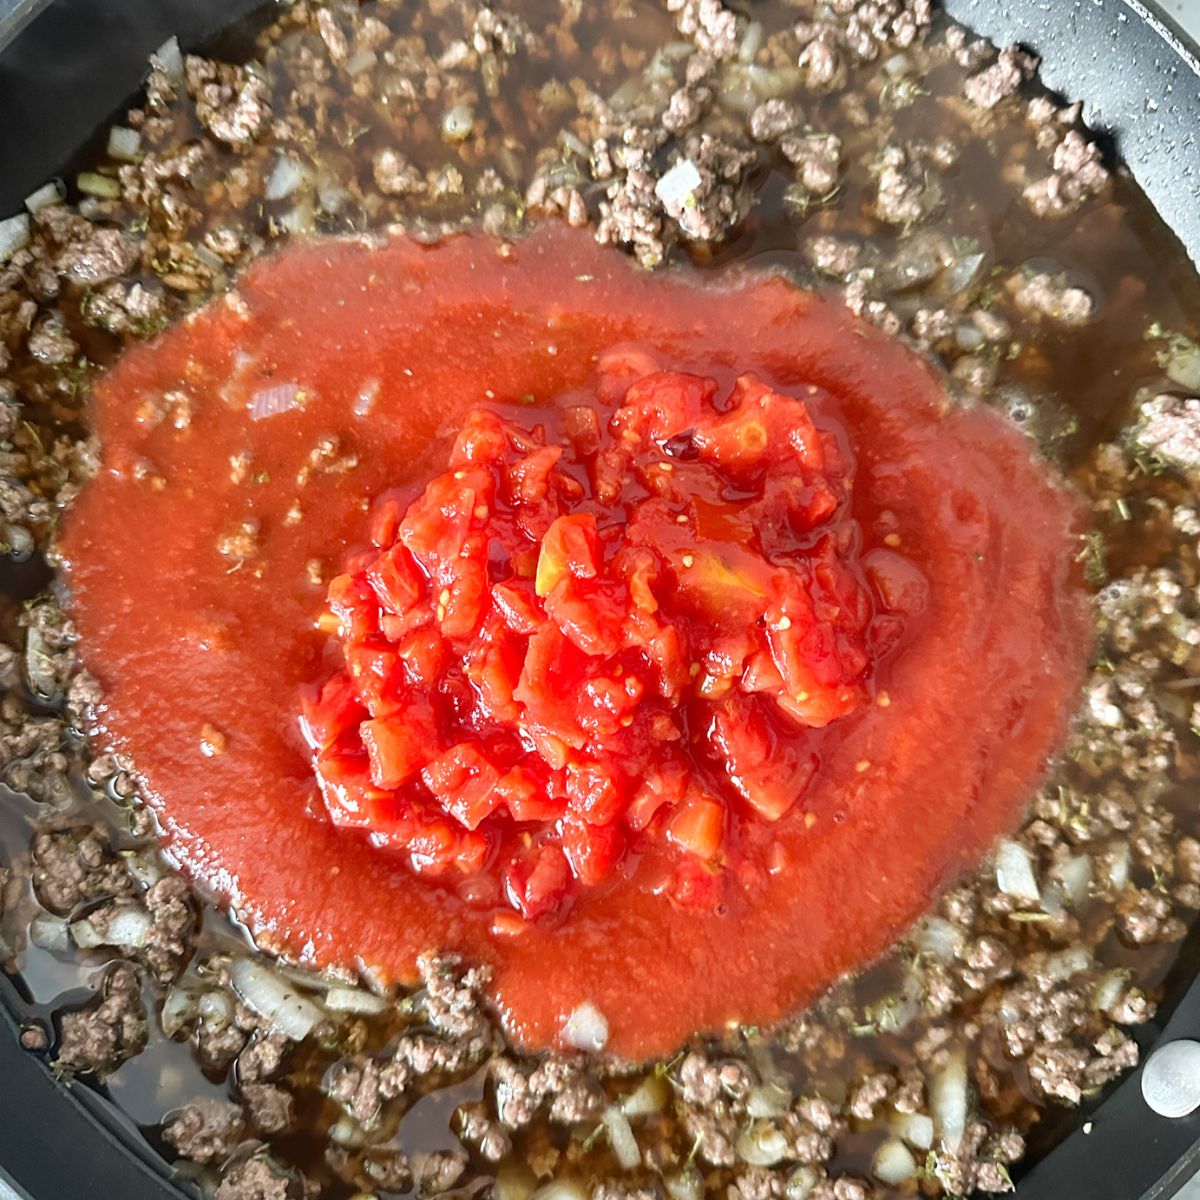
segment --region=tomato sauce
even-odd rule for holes
[[[104,458],[66,523],[63,550],[86,661],[105,689],[96,732],[133,760],[177,860],[236,906],[261,943],[318,964],[362,965],[385,979],[411,979],[416,955],[436,947],[492,964],[494,1000],[510,1034],[525,1045],[555,1044],[570,1012],[590,1000],[608,1020],[610,1051],[634,1057],[668,1052],[692,1032],[779,1019],[883,952],[952,877],[1016,823],[1065,729],[1090,647],[1090,621],[1077,567],[1078,507],[1035,461],[1028,442],[993,412],[952,404],[926,365],[839,306],[774,277],[641,272],[581,234],[550,225],[510,247],[466,235],[429,248],[406,240],[313,242],[254,265],[236,291],[125,358],[97,385],[91,403]],[[446,475],[481,469],[493,479],[547,448],[564,447],[563,481],[529,498],[531,526],[517,537],[511,480],[499,490],[510,532],[491,537],[479,581],[510,589],[463,619],[442,542],[420,538],[422,503]],[[633,667],[644,677],[632,725],[581,733],[579,683]],[[654,599],[660,626],[685,633],[688,683],[622,634],[638,595]],[[403,693],[365,686],[357,646],[392,653],[417,629],[437,632],[397,675]],[[548,904],[515,863],[521,846],[553,844],[567,859]],[[696,432],[731,425],[748,394],[777,413],[765,443]],[[636,426],[634,454],[607,493],[596,483],[606,435]],[[447,695],[417,749],[388,734],[397,711]],[[494,807],[476,761],[473,748],[500,782],[526,754],[533,784]],[[821,562],[827,629],[804,641],[819,620],[789,623]],[[641,590],[621,552],[640,546],[654,552],[664,575]],[[686,710],[662,754],[652,752],[649,718]],[[604,589],[626,606],[609,625],[584,629]],[[498,672],[464,673],[494,643],[513,651]],[[619,830],[590,858],[578,850],[579,830]],[[556,678],[560,663],[585,654],[606,667]],[[362,820],[333,820],[339,799],[374,805]],[[657,772],[675,781],[665,800],[640,799]],[[666,462],[680,478],[663,492],[648,484]],[[348,686],[348,706],[321,703],[337,679]],[[522,741],[514,704],[537,712]],[[365,606],[352,596],[373,573],[378,584]],[[469,457],[499,427],[484,467]],[[818,459],[786,458],[787,446],[819,449]],[[700,563],[707,582],[690,589],[683,576]],[[471,706],[495,684],[486,720]]]

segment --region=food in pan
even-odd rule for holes
[[[1138,1058],[1129,1028],[1144,1022],[1200,898],[1200,845],[1188,785],[1194,766],[1200,287],[1146,202],[1067,106],[1040,90],[1029,54],[989,47],[921,2],[732,9],[716,4],[292,7],[263,24],[246,63],[158,52],[143,101],[108,137],[107,155],[0,224],[9,470],[4,512],[14,567],[6,659],[3,949],[30,1009],[26,1045],[107,1088],[164,1151],[220,1196],[474,1194],[851,1197],[1009,1190],[1030,1130],[1057,1106],[1079,1106]]]

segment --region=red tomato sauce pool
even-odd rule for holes
[[[235,292],[120,360],[92,395],[103,466],[70,513],[62,545],[86,661],[105,689],[96,732],[133,761],[177,860],[236,906],[262,944],[317,964],[365,965],[383,978],[412,979],[418,954],[449,949],[493,966],[493,997],[510,1035],[528,1046],[555,1044],[573,1010],[591,1001],[609,1024],[608,1050],[633,1057],[667,1053],[695,1031],[779,1020],[885,950],[943,886],[1016,824],[1067,724],[1090,648],[1090,620],[1076,565],[1079,511],[1036,461],[1026,440],[993,412],[951,404],[926,365],[842,308],[775,277],[644,273],[583,235],[550,225],[511,247],[468,235],[428,248],[405,240],[312,242],[255,265]]]

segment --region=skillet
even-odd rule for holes
[[[1200,49],[1163,13],[1137,0],[943,0],[949,14],[1001,45],[1017,40],[1041,55],[1043,82],[1066,95],[1085,97],[1085,120],[1109,140],[1180,243],[1180,260],[1200,261]],[[116,111],[137,88],[148,53],[174,33],[188,50],[260,5],[253,0],[0,0],[0,215],[18,210],[23,197],[85,150],[101,115]],[[93,1196],[140,1200],[178,1200],[187,1195],[137,1130],[101,1093],[81,1083],[60,1084],[41,1059],[19,1048],[17,993],[0,975],[0,1200],[9,1200],[10,1184],[22,1200],[79,1200]],[[1071,1115],[1067,1136],[1018,1176],[1018,1200],[1166,1200],[1200,1167],[1200,1112],[1174,1121],[1154,1115],[1142,1097],[1140,1067],[1082,1113]],[[1158,1019],[1138,1033],[1144,1059],[1156,1044],[1200,1036],[1200,934],[1192,934],[1168,980]]]

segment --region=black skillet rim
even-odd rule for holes
[[[1136,0],[942,0],[949,14],[1001,44],[1017,41],[1042,53],[1044,82],[1065,94],[1087,96],[1086,120],[1106,132],[1193,262],[1200,263],[1200,50],[1167,15]],[[96,112],[116,111],[142,74],[146,55],[174,33],[185,47],[202,44],[216,29],[259,7],[258,0],[221,0],[218,22],[212,0],[0,0],[0,163],[21,161],[28,171],[0,174],[0,215],[15,210],[31,187],[57,173],[94,130]],[[78,1200],[97,1195],[139,1200],[180,1200],[184,1195],[170,1169],[103,1095],[83,1083],[63,1084],[42,1057],[21,1049],[7,981],[0,985],[0,1188],[9,1183],[36,1200]],[[1019,1200],[1167,1200],[1200,1167],[1200,1112],[1174,1122],[1155,1116],[1142,1099],[1140,1066],[1084,1113],[1064,1141],[1019,1178]],[[1192,937],[1175,974],[1182,995],[1151,1045],[1200,1035],[1200,938]],[[53,113],[37,102],[48,81],[74,78],[73,65],[89,65],[95,46],[105,45],[105,78],[86,89],[55,88]],[[31,146],[29,130],[40,131]]]

